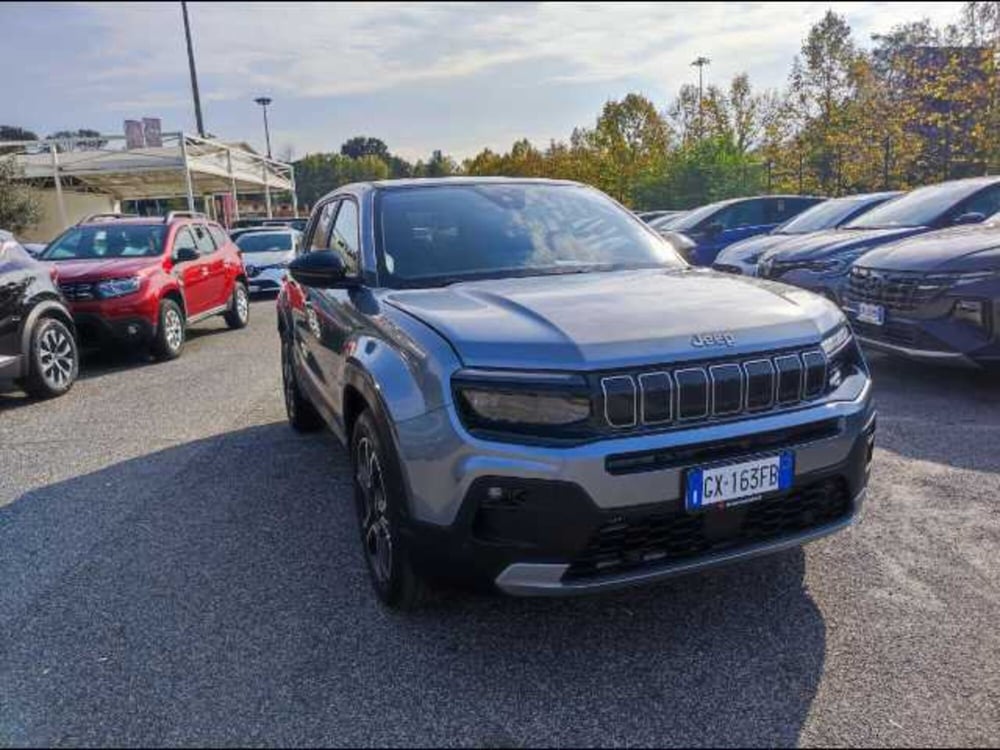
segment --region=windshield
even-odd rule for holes
[[[721,208],[730,203],[728,201],[709,204],[693,210],[681,216],[678,220],[669,223],[668,227],[660,226],[658,229],[668,228],[672,230],[682,231],[692,229],[705,219],[712,215]]]
[[[254,232],[239,236],[235,241],[239,249],[245,253],[269,252],[278,251],[288,251],[292,249],[292,235],[288,232]]]
[[[928,186],[916,189],[892,201],[878,207],[847,224],[846,228],[878,228],[917,227],[931,225],[958,202],[980,189],[983,185],[958,182]]]
[[[132,224],[112,224],[97,226],[72,227],[50,244],[41,257],[49,261],[130,257],[151,257],[161,255],[166,227],[163,223],[154,225]]]
[[[643,223],[599,193],[584,186],[524,183],[488,184],[481,183],[387,190],[380,195],[381,261],[391,281],[398,285],[429,285],[476,278],[537,275],[648,267],[681,267],[685,265],[670,245],[645,228]]]
[[[827,200],[808,209],[776,229],[774,234],[802,234],[836,227],[862,207],[863,201],[853,198]],[[871,206],[877,205],[878,201],[872,199]]]

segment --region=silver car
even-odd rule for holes
[[[479,582],[509,594],[559,596],[641,584],[802,544],[844,528],[856,518],[866,489],[875,428],[869,371],[842,313],[826,299],[793,287],[690,267],[656,232],[605,195],[587,186],[565,181],[489,178],[379,181],[342,187],[319,200],[277,302],[285,405],[290,423],[298,431],[330,427],[349,447],[361,548],[377,595],[390,607],[411,606],[427,578]]]
[[[293,229],[268,229],[241,234],[234,240],[242,255],[247,275],[250,294],[279,291],[286,275],[288,266],[299,251],[301,239],[301,233]]]

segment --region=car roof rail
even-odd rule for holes
[[[119,219],[134,218],[141,218],[138,214],[109,212],[104,212],[102,213],[97,213],[86,216],[76,223],[79,225],[89,223]]]
[[[208,220],[207,214],[201,212],[185,211],[170,211],[164,219],[164,223],[169,223],[174,220],[179,218],[202,219]]]

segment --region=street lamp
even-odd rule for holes
[[[269,127],[267,113],[267,108],[272,102],[272,98],[263,96],[255,99],[255,103],[261,106],[263,110],[263,116],[268,160],[272,157],[269,133]]]
[[[710,59],[704,56],[698,56],[690,65],[698,67],[699,73],[699,97],[698,101],[699,119],[699,137],[703,136],[703,70],[704,66],[710,64]]]

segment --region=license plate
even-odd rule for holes
[[[708,506],[737,501],[750,502],[770,492],[785,490],[792,486],[794,475],[794,455],[791,451],[778,455],[706,468],[697,468],[687,471],[686,492],[686,507],[688,511],[696,511]]]
[[[258,292],[261,290],[260,286],[256,284],[250,284],[249,286],[249,290],[251,293]]]
[[[885,320],[885,311],[883,306],[869,303],[858,303],[857,316],[858,321],[880,326],[884,324]]]

